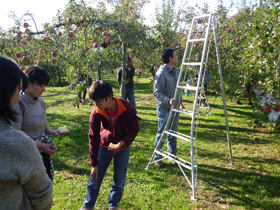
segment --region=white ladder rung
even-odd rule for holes
[[[210,14],[206,15],[198,16],[194,17],[194,19],[200,19],[201,18],[210,17]]]
[[[200,66],[201,64],[201,62],[192,62],[190,63],[183,63],[183,65],[190,66]],[[202,64],[207,64],[205,62]]]
[[[171,110],[175,112],[181,113],[184,114],[191,116],[192,116],[194,112],[192,111],[184,110],[177,108],[172,108]],[[195,116],[196,115],[199,113],[195,112]]]
[[[205,41],[206,39],[207,38],[204,38],[200,39],[191,39],[187,41],[189,42],[196,42]]]
[[[184,89],[185,90],[189,90],[196,91],[197,90],[197,86],[192,86],[186,85],[188,86],[177,86],[177,88]],[[203,87],[199,87],[199,90],[203,89],[201,88]]]
[[[181,133],[170,130],[168,131],[164,131],[164,133],[165,133],[172,136],[179,138],[188,142],[191,142],[191,136],[186,135]],[[194,140],[196,139],[194,138],[193,138]]]

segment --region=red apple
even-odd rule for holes
[[[21,53],[16,53],[15,57],[16,55],[16,58],[21,58],[22,57]]]
[[[266,113],[270,113],[271,111],[271,106],[268,105],[263,108]]]
[[[110,43],[110,41],[111,40],[107,39],[105,41],[106,44]]]
[[[81,17],[81,21],[86,21],[86,17],[82,16]]]
[[[19,36],[23,35],[22,34],[22,31],[18,31],[17,34]]]
[[[52,60],[51,58],[51,63],[55,64],[56,63],[56,59],[54,57]]]
[[[21,42],[22,45],[26,45],[26,43],[25,39],[22,39]]]
[[[73,21],[73,19],[71,17],[67,19],[68,24],[69,23],[72,23]]]
[[[24,28],[28,28],[29,24],[25,22],[24,25],[23,23]]]
[[[73,32],[69,32],[68,35],[71,39],[72,38],[74,37],[74,33]]]
[[[27,41],[31,41],[32,37],[28,36],[26,39]]]
[[[106,36],[107,36],[109,40],[113,40],[111,39],[113,38],[111,34],[107,34]]]
[[[137,74],[139,76],[143,73],[140,71],[138,71]]]
[[[236,42],[240,42],[240,39],[238,38],[236,38]]]
[[[200,49],[203,50],[203,46],[201,46]]]
[[[208,53],[208,57],[211,57],[211,53]]]
[[[134,58],[134,54],[132,53],[130,53],[129,56],[130,58]]]
[[[77,34],[78,32],[78,30],[76,29],[74,29],[74,33]]]
[[[98,44],[96,43],[94,44],[93,45],[94,48],[98,48]]]
[[[56,52],[52,52],[52,55],[54,58],[57,57],[57,53]]]
[[[43,63],[40,59],[38,62],[38,65],[42,65]]]
[[[90,101],[89,106],[92,106],[94,104],[91,102]]]
[[[44,35],[43,40],[44,42],[48,42],[48,38],[45,36]]]
[[[125,31],[124,27],[123,29],[122,27],[121,32],[124,33]]]
[[[132,11],[133,9],[132,5],[131,7],[130,5],[129,10]]]
[[[87,24],[82,24],[81,26],[85,28],[86,26],[87,28]]]
[[[210,63],[209,68],[212,68],[212,65]]]
[[[26,56],[23,56],[22,61],[24,62],[26,62],[30,59]]]
[[[176,47],[173,45],[170,47],[174,49]]]
[[[97,42],[97,38],[95,36],[93,40],[94,43]]]
[[[278,112],[280,111],[280,106],[279,105],[275,105],[275,109],[274,110]]]
[[[194,45],[195,49],[198,45],[196,44]]]
[[[231,28],[228,28],[226,32],[229,33],[233,32],[232,31]]]
[[[102,32],[102,35],[105,36],[108,34],[106,32]]]
[[[86,51],[89,51],[90,50],[89,47],[86,47]]]
[[[62,36],[62,32],[58,32],[57,36],[58,34],[58,36]]]

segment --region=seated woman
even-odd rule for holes
[[[50,78],[47,72],[42,68],[38,66],[30,66],[23,71],[28,78],[29,84],[27,88],[21,95],[19,103],[15,106],[14,110],[18,113],[17,118],[17,123],[13,123],[13,128],[24,131],[26,134],[34,140],[38,148],[43,159],[44,164],[46,168],[46,171],[50,179],[53,180],[54,172],[52,160],[52,156],[57,150],[57,148],[51,139],[48,135],[54,135],[59,136],[64,135],[70,132],[59,133],[47,126],[46,107],[45,102],[40,97],[45,91],[45,86],[50,82]]]
[[[1,168],[0,173],[0,187],[1,191],[0,196],[0,209],[10,210],[31,209],[51,209],[52,205],[52,182],[46,174],[45,169],[36,145],[31,138],[27,136],[24,132],[16,130],[11,127],[11,122],[16,120],[16,114],[13,108],[19,101],[20,97],[20,91],[25,89],[28,84],[28,79],[15,63],[8,59],[0,56],[0,138],[0,164]]]

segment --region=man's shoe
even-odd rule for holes
[[[83,207],[78,210],[91,210],[93,209],[88,209],[84,207]]]
[[[117,210],[119,208],[117,207],[109,207],[109,210]]]
[[[143,120],[138,116],[137,116],[138,120]]]
[[[170,159],[167,160],[169,163],[176,164],[176,162],[174,160]]]
[[[241,105],[243,104],[239,101],[236,101],[236,104]]]
[[[159,169],[162,168],[162,161],[159,161],[155,162],[155,167]]]
[[[253,105],[253,103],[251,102],[249,102],[248,105]]]

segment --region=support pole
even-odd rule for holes
[[[124,82],[126,78],[126,43],[124,42],[122,42],[122,76],[121,87],[120,91],[121,95],[120,96],[121,98],[125,98],[125,84]]]
[[[214,19],[214,33],[215,43],[217,59],[218,64],[218,68],[220,79],[220,87],[222,92],[223,104],[225,117],[226,125],[227,136],[229,151],[230,160],[230,164],[233,165],[232,156],[232,151],[230,137],[228,121],[226,105],[225,98],[223,82],[221,66],[220,62],[219,51],[219,47],[217,42],[217,38],[216,23]]]

